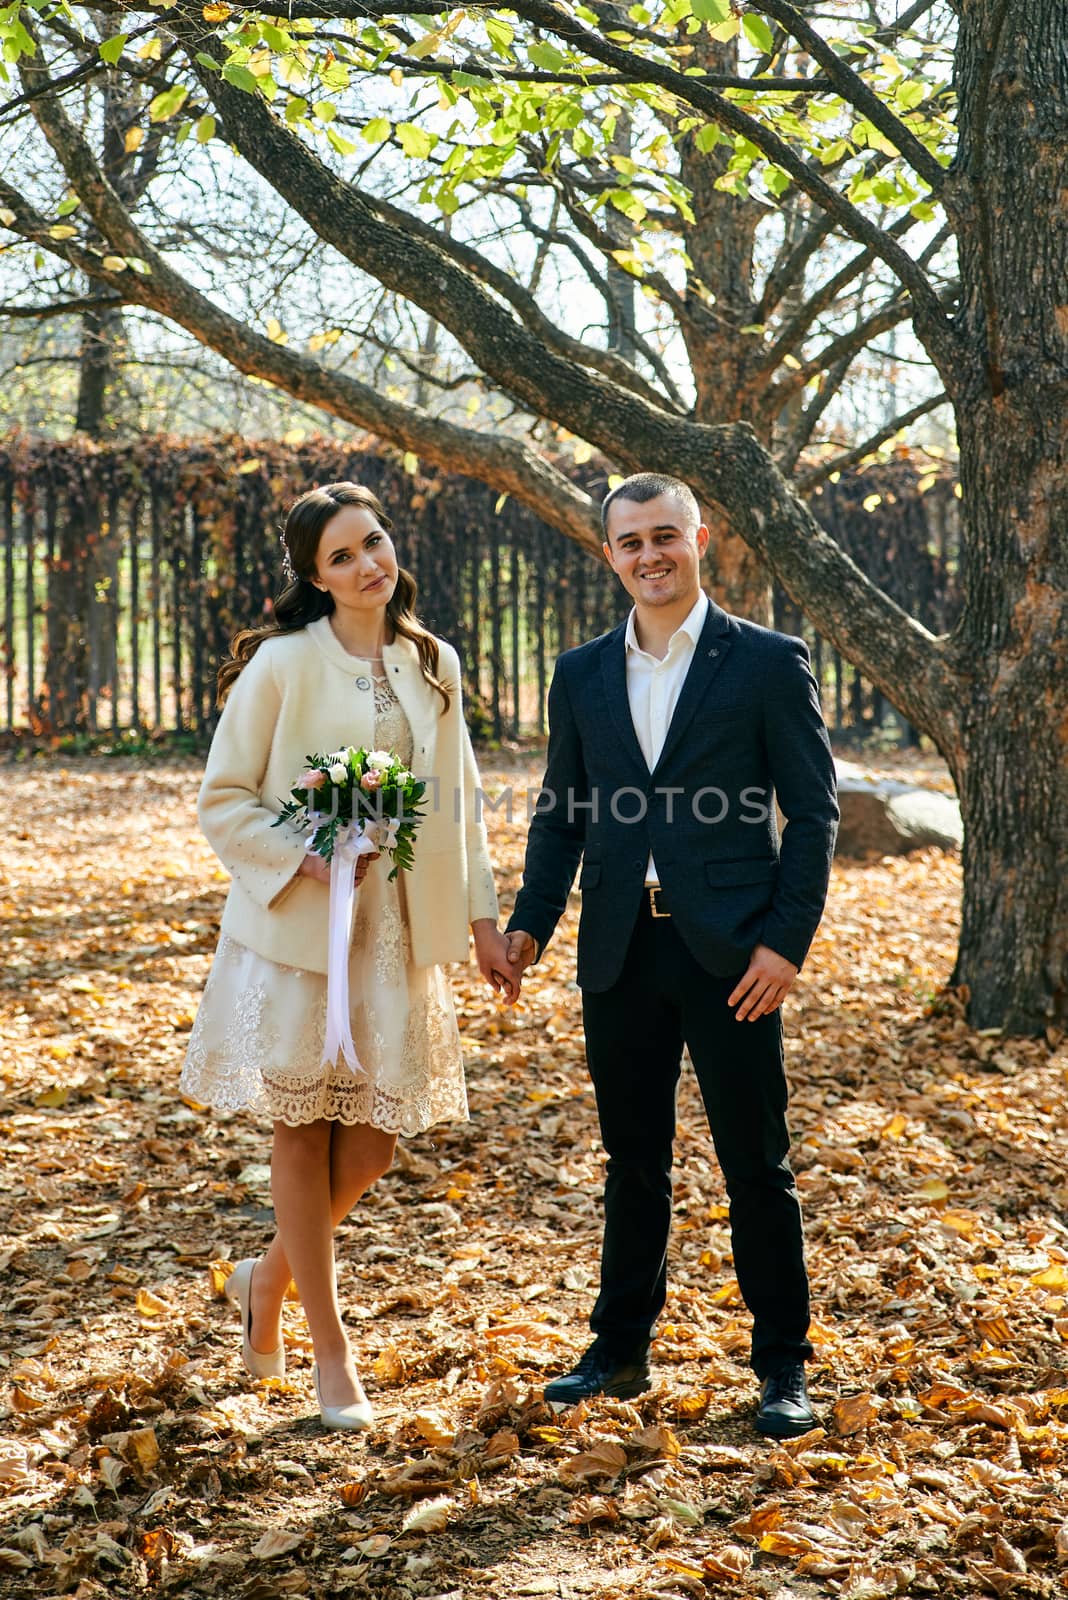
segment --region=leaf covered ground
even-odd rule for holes
[[[198,766],[55,760],[6,766],[6,825],[0,845],[0,1037],[0,1594],[422,1597],[591,1596],[1055,1596],[1068,1580],[1068,1056],[1062,1046],[975,1034],[944,987],[953,961],[960,863],[938,852],[836,865],[826,919],[786,1013],[795,1157],[807,1220],[817,1359],[809,1373],[822,1427],[783,1449],[753,1435],[747,1320],[732,1272],[724,1193],[690,1075],[681,1090],[670,1300],[655,1343],[656,1390],[633,1405],[599,1401],[561,1418],[546,1411],[539,1389],[583,1348],[598,1259],[600,1156],[582,1056],[573,906],[515,1014],[477,987],[474,968],[453,973],[468,1061],[472,1122],[414,1138],[338,1238],[341,1293],[379,1423],[364,1441],[322,1432],[310,1393],[310,1351],[298,1302],[287,1306],[288,1378],[259,1384],[245,1377],[222,1284],[231,1263],[261,1248],[269,1231],[269,1130],[245,1115],[217,1116],[177,1096],[183,1049],[214,947],[227,880],[195,826]],[[515,891],[524,833],[522,806],[489,818],[505,905]],[[523,788],[540,770],[501,766],[483,780]]]

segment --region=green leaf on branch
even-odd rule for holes
[[[415,159],[425,159],[431,154],[437,142],[437,136],[411,122],[397,123],[396,132],[405,156]]]
[[[545,40],[528,46],[527,51],[528,58],[536,66],[547,72],[558,72],[564,64],[565,59],[561,51],[554,45]]]
[[[260,33],[265,43],[278,53],[285,53],[295,48],[295,42],[290,34],[283,29],[271,23],[264,21],[259,24]]]
[[[749,42],[757,49],[765,53],[770,53],[774,47],[774,40],[770,29],[767,23],[762,17],[747,13],[742,19],[742,27]]]
[[[350,83],[350,74],[346,64],[334,58],[328,65],[324,65],[320,70],[319,76],[324,86],[335,92],[348,88]]]
[[[605,199],[632,222],[639,223],[643,221],[647,214],[647,208],[641,199],[629,190],[625,189],[615,189],[608,192]]]
[[[927,89],[923,83],[913,80],[906,80],[898,85],[895,91],[895,100],[899,108],[903,111],[909,111],[915,109],[924,100]]]
[[[184,86],[176,85],[154,97],[149,106],[150,120],[154,123],[160,123],[169,120],[180,110],[188,96],[188,90]]]
[[[506,58],[511,59],[511,47],[514,37],[514,30],[508,23],[501,18],[494,16],[484,18],[484,24],[488,38],[496,53]]]
[[[222,75],[226,81],[243,92],[256,94],[260,87],[258,79],[245,65],[228,61],[222,68]]]
[[[119,33],[100,43],[98,47],[98,52],[102,60],[109,65],[115,65],[120,58],[129,36],[125,33]]]
[[[725,22],[731,15],[730,0],[692,0],[692,5],[688,8],[697,19],[716,24]]]

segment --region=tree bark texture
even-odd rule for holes
[[[960,146],[954,173],[962,283],[960,327],[975,358],[955,399],[960,453],[964,609],[949,645],[965,685],[956,737],[944,750],[956,776],[965,828],[962,932],[954,979],[970,991],[969,1015],[976,1024],[1029,1032],[1068,1025],[1068,588],[1068,7],[1058,0],[963,0],[957,50]]]

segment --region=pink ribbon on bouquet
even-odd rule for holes
[[[375,821],[345,823],[338,829],[330,865],[328,929],[327,1014],[322,1066],[332,1067],[341,1053],[349,1070],[357,1077],[368,1077],[358,1058],[351,1032],[349,984],[349,942],[353,907],[358,891],[355,882],[356,865],[361,856],[395,846],[398,826],[395,818],[383,822]]]

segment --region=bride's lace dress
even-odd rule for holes
[[[414,1134],[441,1120],[464,1120],[468,1114],[459,1034],[449,985],[441,968],[412,965],[402,873],[390,884],[388,857],[373,862],[359,891],[350,960],[351,1035],[367,1077],[355,1077],[342,1060],[330,1070],[320,1066],[325,1033],[326,975],[272,962],[224,935],[219,941],[192,1031],[180,1082],[182,1092],[201,1103],[228,1110],[247,1108],[294,1126],[321,1118],[369,1124],[390,1132]],[[375,679],[375,747],[396,751],[407,764],[412,760],[412,736],[407,720],[387,681]]]

